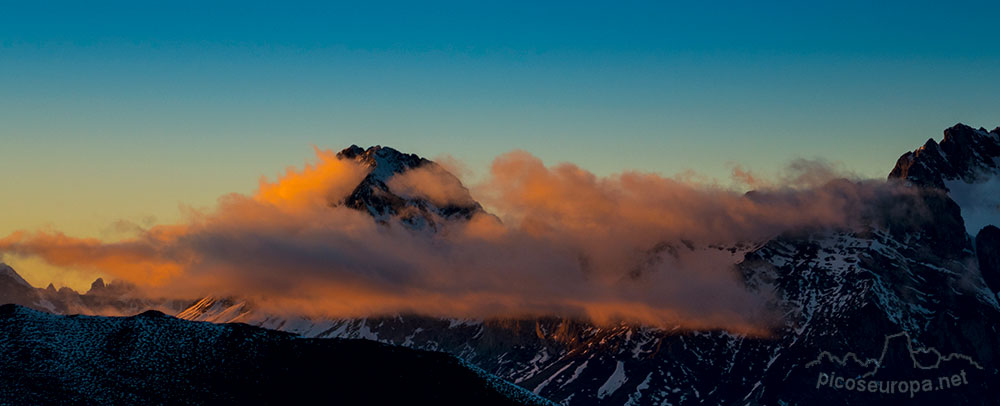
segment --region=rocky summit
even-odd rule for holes
[[[917,185],[947,190],[946,181],[960,180],[970,184],[996,174],[1000,167],[1000,126],[990,132],[982,128],[976,129],[960,123],[945,130],[943,138],[940,143],[931,138],[921,147],[914,151],[903,154],[889,174],[889,179],[903,179]]]
[[[336,154],[338,158],[354,160],[371,170],[341,204],[368,213],[381,223],[387,224],[394,219],[412,229],[436,229],[445,222],[453,220],[469,220],[475,213],[483,211],[481,207],[455,177],[431,161],[413,154],[404,154],[390,147],[375,146],[365,149],[353,145]],[[433,170],[437,175],[447,177],[461,188],[465,196],[457,202],[450,202],[438,205],[423,196],[406,196],[392,190],[389,185],[390,179],[416,169]],[[331,202],[333,206],[342,202]]]

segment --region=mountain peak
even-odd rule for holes
[[[20,285],[27,287],[31,287],[31,285],[25,280],[11,267],[5,263],[0,262],[0,276],[4,276],[14,281],[15,284]]]
[[[396,193],[390,186],[390,181],[393,177],[415,169],[429,169],[441,176],[448,177],[468,195],[468,192],[457,178],[433,162],[414,154],[403,153],[393,148],[377,145],[364,149],[356,145],[352,145],[337,154],[338,159],[350,159],[370,168],[371,171],[342,203],[348,207],[368,213],[380,223],[387,223],[390,218],[398,218],[403,224],[412,229],[422,229],[426,227],[435,230],[442,220],[455,219],[470,219],[474,213],[482,211],[482,207],[469,196],[460,203],[450,203],[437,205],[428,199]]]
[[[1000,127],[988,132],[983,128],[975,129],[961,122],[944,130],[943,137],[939,143],[930,138],[920,149],[902,154],[887,178],[891,179],[901,179],[916,185],[948,190],[944,182],[952,180],[960,180],[970,183],[975,182],[985,174],[992,174],[1000,170]]]
[[[93,293],[98,292],[104,289],[106,286],[102,278],[99,277],[92,283],[90,289],[87,293]]]
[[[981,136],[988,136],[989,132],[982,127],[975,129],[972,127],[962,123],[958,123],[953,126],[948,128],[943,131],[943,135],[942,144],[949,143],[954,143],[960,146],[972,146],[978,142],[977,138]]]
[[[408,170],[417,168],[432,162],[414,154],[407,154],[390,147],[385,147],[377,145],[364,149],[356,145],[352,145],[337,154],[338,159],[350,159],[372,168],[371,177],[384,182],[393,176],[404,172]]]

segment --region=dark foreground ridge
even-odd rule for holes
[[[466,366],[456,358],[445,354],[391,346],[364,340],[300,338],[291,334],[238,324],[220,325],[182,320],[152,311],[128,317],[57,316],[10,304],[0,306],[0,404],[291,404],[314,403],[374,405],[382,404],[489,405],[547,404],[545,400]]]

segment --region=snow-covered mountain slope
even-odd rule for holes
[[[546,405],[550,402],[471,367],[448,355],[388,346],[362,340],[314,340],[243,325],[200,323],[181,320],[152,311],[128,317],[55,316],[14,305],[0,305],[0,404],[287,404],[324,403],[343,404]]]

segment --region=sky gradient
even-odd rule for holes
[[[74,235],[113,238],[123,232],[114,222],[123,219],[144,225],[176,221],[180,205],[209,206],[223,193],[251,193],[261,176],[274,177],[313,158],[312,144],[324,149],[381,144],[432,158],[446,154],[466,164],[468,183],[485,175],[492,158],[514,149],[525,149],[549,164],[569,161],[600,175],[635,169],[669,175],[691,171],[726,182],[733,164],[771,173],[792,159],[822,157],[867,177],[884,177],[897,157],[958,122],[991,128],[1000,124],[1000,7],[994,2],[933,3],[925,2],[832,2],[820,5],[797,2],[640,3],[531,3],[493,2],[412,4],[385,2],[364,5],[274,4],[242,1],[205,6],[199,2],[104,2],[99,5],[68,2],[0,2],[0,236],[18,229],[56,228]],[[23,272],[30,283],[43,284],[54,276],[52,272]],[[64,280],[76,289],[87,281]]]

